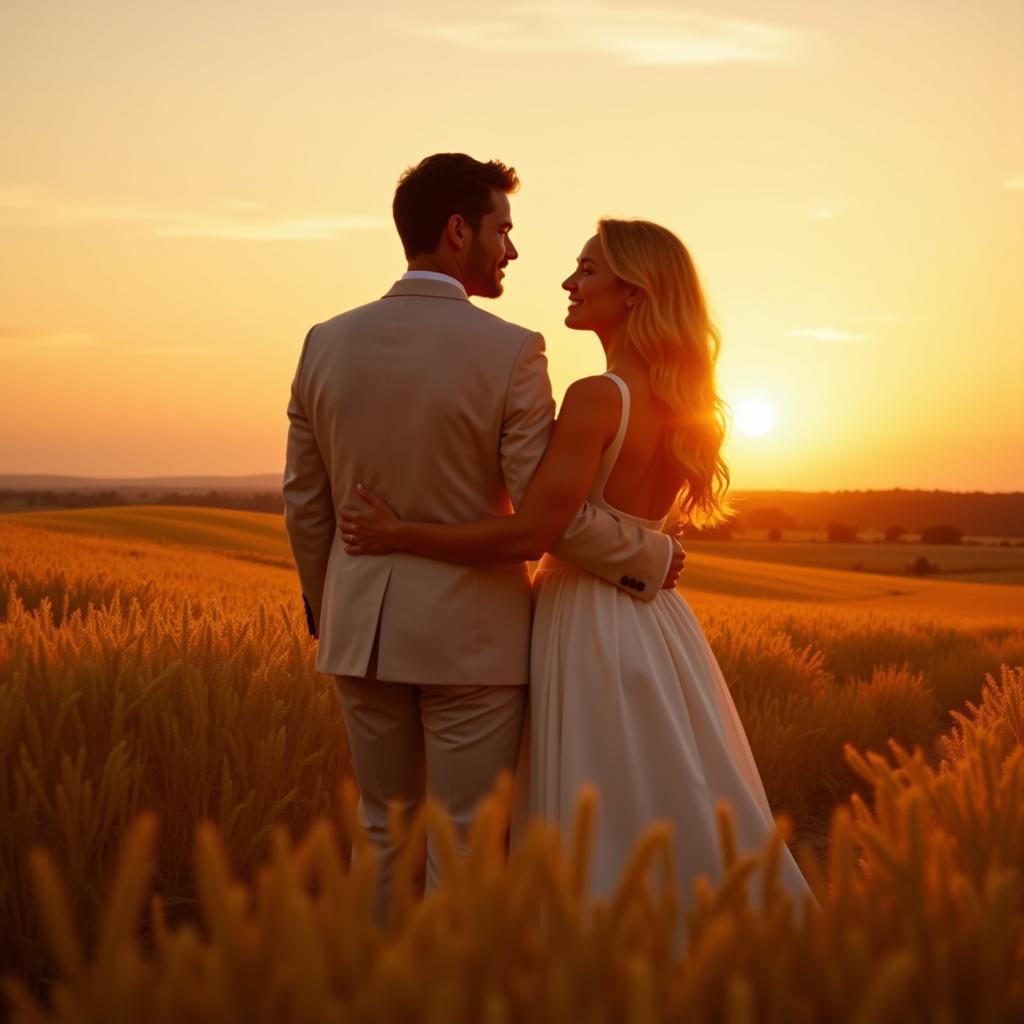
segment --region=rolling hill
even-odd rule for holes
[[[252,557],[290,570],[294,566],[282,517],[274,514],[231,510],[170,506],[145,505],[107,508],[12,513],[0,519],[28,526],[57,531],[112,536],[198,547],[245,557]]]
[[[934,611],[976,617],[1016,620],[1024,616],[1024,586],[971,582],[954,582],[861,572],[782,561],[787,544],[759,545],[745,552],[746,557],[732,557],[731,544],[703,543],[690,550],[679,590],[683,595],[714,600],[732,598],[806,602],[868,607],[896,614],[907,611]],[[15,513],[0,518],[0,525],[10,522],[39,529],[128,538],[201,548],[264,564],[282,570],[294,571],[282,517],[275,514],[165,506],[139,506],[114,508]],[[763,548],[776,560],[759,560],[750,556]],[[795,548],[815,547],[827,549],[828,545],[791,545]]]

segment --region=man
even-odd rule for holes
[[[312,327],[306,337],[292,389],[284,493],[286,523],[302,586],[309,629],[319,640],[316,668],[335,677],[360,792],[360,819],[383,856],[379,911],[386,905],[390,872],[397,852],[388,835],[388,803],[397,800],[411,814],[428,791],[446,807],[463,839],[477,804],[501,771],[513,769],[522,726],[529,661],[531,593],[526,563],[467,567],[404,555],[349,557],[337,528],[338,509],[355,504],[359,482],[382,495],[402,518],[455,522],[506,514],[521,498],[547,444],[554,413],[542,335],[501,320],[469,303],[469,296],[499,297],[506,265],[516,258],[508,196],[519,187],[514,170],[498,162],[481,163],[463,154],[436,154],[401,176],[392,209],[410,269],[383,298]],[[604,511],[585,504],[554,549],[556,554],[646,601],[675,581],[684,557],[672,538],[621,521]],[[438,863],[428,844],[427,885],[438,880]]]

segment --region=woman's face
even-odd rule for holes
[[[608,267],[599,236],[595,235],[585,245],[578,259],[576,271],[561,284],[569,294],[569,309],[565,321],[568,327],[579,330],[591,330],[599,333],[615,328],[627,319],[631,305],[635,302],[636,290],[616,277]]]

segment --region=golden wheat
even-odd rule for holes
[[[594,794],[582,793],[574,839],[563,851],[556,831],[538,822],[506,861],[502,849],[510,799],[507,779],[481,807],[465,860],[457,856],[451,823],[431,802],[410,825],[417,839],[433,828],[446,869],[442,886],[421,901],[401,896],[412,891],[412,858],[401,865],[395,911],[384,929],[373,917],[374,853],[355,821],[355,792],[347,788],[341,817],[359,855],[349,869],[332,823],[319,820],[297,844],[280,828],[253,885],[238,884],[216,827],[204,826],[198,835],[195,861],[204,927],[167,925],[159,898],[149,903],[150,951],[138,940],[157,832],[152,814],[138,819],[125,840],[92,952],[79,941],[59,873],[46,853],[32,855],[33,882],[60,977],[44,1006],[16,979],[4,984],[18,1022],[143,1021],[507,1022],[761,1021],[1017,1021],[1024,1012],[1024,827],[1018,814],[1024,789],[1024,749],[991,732],[986,719],[1002,704],[1024,705],[1024,669],[989,681],[981,707],[961,723],[956,756],[932,770],[918,753],[891,743],[891,759],[847,750],[849,761],[871,786],[873,807],[859,799],[833,814],[828,865],[804,849],[801,857],[820,906],[796,907],[778,883],[779,830],[759,855],[737,856],[728,807],[719,805],[720,841],[727,874],[716,891],[704,876],[694,880],[694,909],[681,914],[667,830],[656,824],[639,842],[611,900],[592,904],[583,895]],[[763,908],[755,911],[750,885],[762,887]]]
[[[78,923],[87,932],[103,900],[101,883],[129,821],[143,808],[158,808],[165,823],[157,872],[172,911],[188,910],[194,899],[188,863],[197,822],[217,821],[235,864],[248,872],[263,854],[272,825],[282,822],[299,831],[332,806],[335,787],[348,762],[343,725],[329,681],[313,671],[313,644],[297,611],[284,612],[283,599],[294,605],[295,590],[263,567],[225,557],[144,544],[108,543],[13,529],[5,569],[4,620],[0,629],[0,752],[5,768],[0,788],[0,911],[3,962],[33,973],[43,972],[37,922],[26,888],[25,850],[36,841],[58,851]],[[22,601],[23,591],[36,603],[31,612]]]
[[[40,919],[30,894],[27,850],[36,843],[53,851],[75,934],[92,944],[116,852],[132,819],[144,808],[157,809],[163,823],[153,882],[169,921],[193,919],[200,893],[189,866],[195,827],[211,821],[242,880],[253,880],[278,822],[297,837],[321,813],[337,813],[334,788],[348,765],[342,723],[328,680],[314,673],[294,573],[223,554],[132,540],[63,535],[0,522],[0,748],[5,767],[0,793],[0,961],[25,979],[44,979],[62,960],[43,948]],[[798,836],[824,829],[833,806],[857,790],[866,795],[873,784],[843,752],[845,744],[878,753],[892,736],[905,746],[922,745],[933,762],[957,734],[935,743],[945,710],[979,698],[982,678],[1003,663],[1024,663],[1024,629],[911,616],[895,621],[847,608],[735,602],[702,608],[695,601],[736,700],[773,807],[792,816]],[[744,981],[730,987],[737,1008],[746,1005]]]

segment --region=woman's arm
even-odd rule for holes
[[[615,383],[599,375],[574,382],[567,391],[548,448],[528,486],[517,514],[455,524],[409,522],[400,520],[380,498],[360,486],[360,495],[369,507],[361,510],[341,509],[341,531],[349,554],[382,554],[398,551],[461,564],[480,564],[537,559],[557,541],[586,498],[593,483],[602,452],[617,431],[622,402]]]

